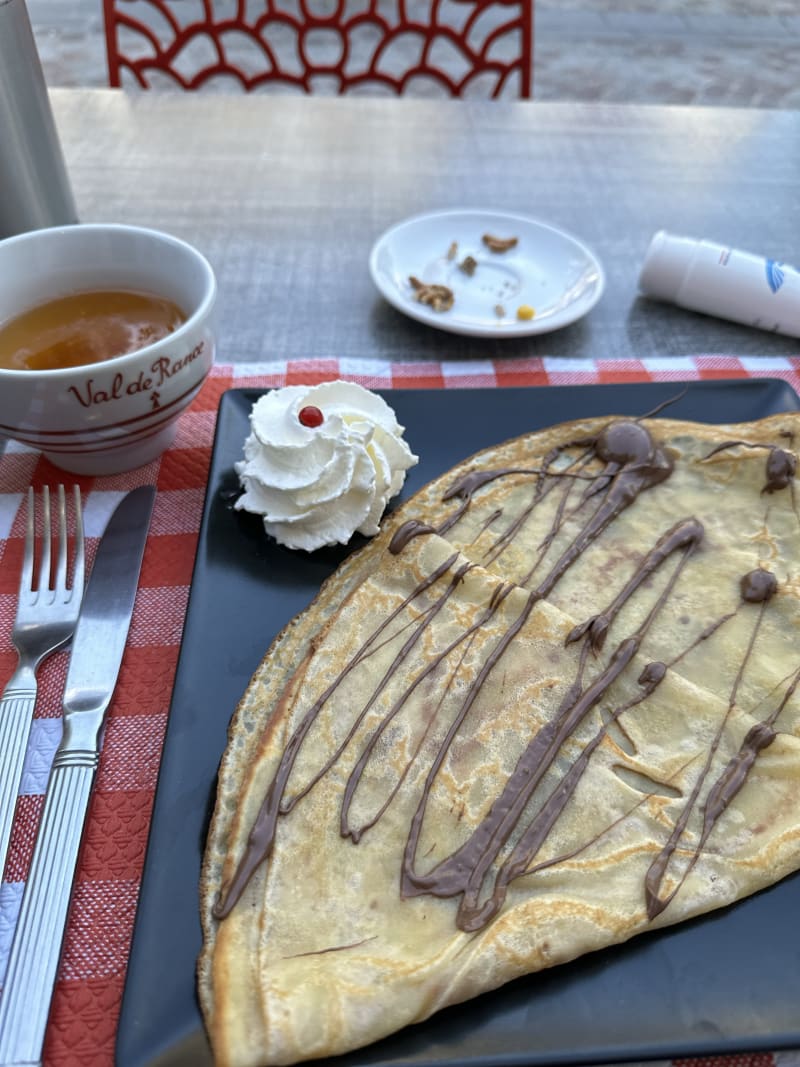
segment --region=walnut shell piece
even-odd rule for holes
[[[491,252],[498,253],[503,253],[508,251],[515,247],[518,243],[518,237],[501,238],[490,234],[484,234],[482,237],[482,242]]]
[[[409,276],[409,282],[415,291],[417,301],[430,307],[435,311],[439,312],[449,310],[454,304],[454,293],[449,287],[439,284],[424,283],[414,276]]]

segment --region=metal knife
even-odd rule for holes
[[[0,1004],[0,1065],[41,1064],[43,1044],[89,798],[99,758],[104,718],[115,688],[126,643],[156,491],[154,486],[143,486],[126,494],[112,514],[100,542],[85,592],[73,641],[63,700],[63,736],[53,759],[41,820],[10,953]]]

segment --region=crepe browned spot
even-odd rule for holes
[[[427,486],[386,521],[381,534],[347,561],[268,651],[233,718],[203,870],[201,904],[204,938],[198,990],[217,1062],[234,1065],[284,1064],[351,1050],[509,980],[725,905],[776,881],[800,866],[799,594],[800,526],[794,483],[796,414],[744,425],[710,427],[671,420],[603,418],[563,425],[483,451]]]

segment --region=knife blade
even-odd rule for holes
[[[63,732],[50,772],[42,816],[12,944],[0,1002],[0,1065],[40,1064],[46,1028],[89,798],[99,759],[105,715],[113,695],[125,649],[156,491],[154,486],[143,486],[128,493],[118,504],[103,533],[90,574],[73,640],[63,699]]]

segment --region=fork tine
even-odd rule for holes
[[[51,553],[51,524],[49,487],[45,485],[42,490],[42,540],[37,585],[40,594],[50,589]]]
[[[33,582],[34,549],[35,541],[35,501],[33,488],[29,487],[27,497],[27,503],[25,537],[25,541],[22,568],[20,579],[20,593],[28,593],[32,590]]]
[[[57,490],[57,514],[58,536],[58,549],[55,574],[54,589],[59,592],[65,591],[67,582],[67,530],[65,492],[63,484],[59,484]]]
[[[84,532],[80,489],[78,485],[74,485],[74,521],[75,525],[74,542],[74,559],[73,564],[72,587],[73,595],[77,590],[77,596],[82,598],[84,583],[85,551],[84,540]]]

